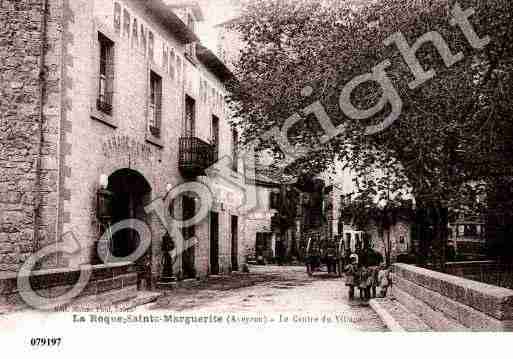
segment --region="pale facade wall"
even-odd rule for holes
[[[405,221],[398,221],[390,230],[390,257],[393,263],[399,254],[408,254],[412,246],[411,237],[411,224]],[[385,245],[388,245],[388,231],[379,231],[375,224],[372,224],[367,230],[371,237],[371,244],[374,249],[383,255],[385,259]],[[402,237],[402,243],[400,242]]]
[[[255,211],[248,214],[246,226],[245,249],[246,255],[255,256],[257,233],[272,233],[271,222],[272,216],[277,212],[275,209],[271,209],[270,202],[271,193],[274,189],[272,187],[256,186],[256,190],[258,201],[258,205]],[[272,246],[272,250],[274,251],[274,246]]]
[[[132,169],[142,174],[152,188],[151,198],[155,199],[165,193],[167,183],[176,186],[185,182],[178,169],[178,139],[183,134],[185,93],[196,100],[196,136],[207,142],[211,140],[211,118],[214,113],[220,120],[220,156],[231,155],[232,148],[231,131],[223,98],[225,91],[221,82],[200,63],[192,64],[184,56],[185,46],[135,0],[117,1],[121,6],[129,12],[132,25],[135,16],[140,29],[141,24],[152,31],[155,37],[153,62],[143,52],[141,46],[134,46],[131,31],[128,37],[123,31],[123,10],[121,21],[121,32],[117,33],[114,27],[114,0],[75,0],[69,3],[74,20],[67,35],[74,39],[68,50],[70,55],[67,64],[69,68],[69,116],[73,125],[65,131],[70,153],[65,159],[69,172],[63,184],[71,194],[63,204],[64,218],[63,232],[72,231],[77,234],[84,249],[81,254],[72,258],[75,263],[89,263],[95,255],[96,242],[100,234],[99,224],[96,219],[96,195],[100,174],[110,175],[118,170],[126,168]],[[98,31],[115,43],[115,72],[113,114],[114,127],[95,119],[94,103],[96,99],[98,64]],[[161,142],[149,139],[147,114],[150,70],[162,77],[163,92]],[[238,214],[235,207],[227,205],[213,208],[219,212],[220,234],[219,239],[220,269],[225,272],[229,270],[231,263],[231,239],[230,216]],[[196,228],[196,234],[200,241],[195,257],[197,274],[206,275],[209,271],[209,227],[208,218]],[[161,272],[161,239],[166,231],[154,214],[149,219],[152,230],[152,274],[155,281]],[[174,67],[164,65],[163,48],[173,49],[177,59]],[[239,241],[243,238],[243,216],[239,220]],[[208,84],[209,96],[204,95],[202,84]],[[239,255],[241,264],[243,246],[239,246]],[[226,198],[217,198],[217,202],[223,203]]]

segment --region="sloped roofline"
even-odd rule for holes
[[[217,57],[211,50],[197,42],[196,49],[196,55],[199,61],[203,63],[210,70],[224,82],[235,79],[235,76],[222,60]]]
[[[173,7],[169,5],[163,0],[139,0],[142,4],[151,14],[157,18],[166,29],[178,37],[179,40],[186,44],[190,43],[199,42],[200,40],[196,34],[177,16],[173,10]]]
[[[172,8],[189,8],[192,10],[196,20],[200,21],[204,21],[204,17],[203,12],[200,6],[197,1],[178,0],[176,1],[166,0],[167,5],[171,7]]]

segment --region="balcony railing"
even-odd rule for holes
[[[205,175],[205,170],[214,163],[214,146],[196,137],[181,137],[179,140],[179,168],[181,173],[186,177],[192,177]]]
[[[105,93],[105,94],[98,96],[96,103],[97,106],[97,110],[101,111],[108,115],[112,116],[112,112],[113,108],[112,103],[112,97],[113,99],[112,93]]]

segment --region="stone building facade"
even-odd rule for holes
[[[261,174],[257,174],[255,186],[258,200],[258,204],[254,211],[248,214],[246,223],[245,250],[246,254],[252,259],[270,261],[276,256],[276,246],[277,234],[272,225],[272,217],[279,211],[272,203],[272,195],[280,192],[280,184]]]
[[[394,263],[399,255],[406,255],[412,252],[411,220],[405,219],[399,219],[395,224],[391,226],[389,230],[381,230],[374,222],[366,228],[366,232],[369,234],[372,248],[381,254],[386,259],[386,253],[390,253],[390,259]]]
[[[56,215],[60,201],[57,193],[60,174],[67,169],[60,166],[59,156],[65,156],[58,129],[69,124],[61,122],[62,115],[66,113],[65,100],[60,89],[63,85],[61,81],[66,74],[59,59],[71,39],[62,37],[62,33],[67,27],[70,18],[66,1],[9,1],[1,2],[0,56],[2,60],[0,70],[2,95],[0,101],[0,272],[14,272],[37,249],[55,242],[59,221]],[[52,263],[58,263],[59,257],[47,259]],[[68,195],[63,192],[63,199]]]
[[[145,210],[146,206],[183,183],[200,182],[206,184],[213,196],[213,206],[206,217],[192,229],[183,229],[185,237],[197,237],[198,243],[185,255],[195,277],[230,272],[243,263],[245,215],[239,212],[245,186],[242,161],[233,162],[228,185],[204,172],[218,158],[237,156],[237,132],[230,126],[224,83],[232,74],[213,52],[200,45],[194,26],[203,19],[201,11],[196,5],[173,5],[172,1],[152,0],[143,2],[135,0],[8,0],[2,2],[2,26],[0,38],[2,88],[0,134],[0,272],[15,272],[28,257],[39,249],[60,241],[65,233],[73,233],[82,249],[68,256],[58,252],[42,261],[41,268],[61,268],[100,263],[97,252],[98,240],[114,222],[136,217],[151,228],[151,246],[140,264],[148,286],[153,286],[162,275],[163,239],[167,230],[157,214]],[[169,210],[171,215],[178,216],[197,209],[199,199],[189,194],[170,202],[175,211]],[[112,251],[126,252],[138,244],[133,233],[119,233]],[[175,261],[173,269],[178,277],[184,277],[184,254]],[[108,208],[107,221],[98,214]],[[110,194],[104,204],[102,190]]]

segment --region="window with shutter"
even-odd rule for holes
[[[187,137],[194,137],[195,135],[195,100],[188,96],[186,96],[186,112],[184,134]]]
[[[148,116],[149,130],[151,134],[155,137],[160,137],[161,129],[162,98],[162,78],[158,75],[152,71],[150,74],[150,94],[148,110]]]
[[[186,55],[190,60],[194,61],[196,58],[196,43],[189,43],[191,44],[186,44],[185,51]],[[196,32],[196,22],[192,15],[188,13],[187,18],[187,25],[192,32]]]
[[[217,161],[219,157],[219,118],[215,116],[212,116],[212,144],[214,152],[214,161]]]
[[[138,48],[139,44],[138,45],[139,40],[138,31],[138,22],[136,18],[133,19],[132,34],[132,47],[134,48]]]
[[[151,61],[154,61],[154,46],[155,42],[154,35],[152,31],[148,31],[148,56]]]
[[[97,105],[97,109],[109,115],[112,115],[114,80],[114,43],[99,32],[98,38],[99,44],[99,67],[98,84]]]
[[[131,21],[129,12],[125,9],[123,12],[123,36],[126,36],[128,39],[130,36],[130,27]]]
[[[162,64],[163,69],[167,72],[169,71],[169,62],[168,51],[167,47],[163,44],[163,56],[162,54],[163,62],[163,66]]]
[[[232,168],[234,172],[238,172],[238,133],[236,129],[232,129]]]
[[[181,57],[177,55],[177,82],[180,86],[183,82],[184,70],[183,65],[183,61]]]
[[[175,71],[176,65],[176,57],[173,49],[170,50],[169,61],[169,72],[171,79],[173,79],[174,80],[176,75]]]
[[[140,36],[141,40],[141,44],[142,50],[144,54],[145,57],[146,55],[147,43],[146,30],[143,24],[141,24]]]
[[[116,34],[119,34],[121,29],[121,6],[120,4],[116,2],[114,5],[114,27]]]

